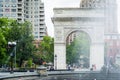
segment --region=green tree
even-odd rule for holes
[[[33,43],[34,39],[33,38],[32,31],[32,27],[30,23],[29,22],[25,22],[22,24],[20,24],[21,28],[20,26],[21,30],[20,35],[21,33],[19,40],[18,38],[17,51],[17,62],[20,64],[17,64],[21,67],[23,62],[27,60],[32,57],[33,53],[34,53],[35,47]]]
[[[7,56],[6,52],[7,54],[7,48],[6,50],[7,44],[7,35],[10,33],[8,33],[10,29],[9,30],[10,23],[13,21],[6,18],[0,18],[0,66],[4,64],[7,57]]]
[[[48,62],[53,62],[54,58],[54,39],[49,36],[45,36],[39,46],[40,53],[40,57],[43,61]]]
[[[18,66],[21,66],[23,62],[24,61],[25,61],[32,57],[33,53],[35,49],[35,45],[34,47],[33,42],[34,38],[33,40],[32,30],[32,26],[30,22],[25,21],[24,23],[20,23],[16,20],[14,20],[6,18],[0,18],[0,64],[5,64],[6,60],[9,62],[8,60],[11,58],[9,58],[10,56],[11,51],[12,53],[13,48],[11,49],[10,47],[8,50],[8,43],[9,41],[13,42],[11,41],[16,41],[17,43],[17,47],[16,45],[17,49],[17,60]]]
[[[34,54],[32,58],[33,58],[33,63],[35,63],[37,65],[42,65],[43,61],[43,60],[40,55],[41,55],[39,52],[39,51],[35,53]]]
[[[5,51],[6,53],[6,49],[4,45],[6,45],[6,41],[4,36],[2,32],[2,29],[0,29],[0,64],[2,64],[3,64],[6,56]],[[0,65],[0,66],[1,66],[2,65]]]
[[[10,30],[9,31],[7,36],[7,40],[10,41],[14,41],[18,42],[21,38],[23,32],[22,27],[23,29],[22,23],[17,22],[19,21],[13,20],[15,21],[12,21],[9,27]]]

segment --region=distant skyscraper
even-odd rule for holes
[[[37,40],[42,40],[45,35],[47,35],[47,28],[45,24],[45,19],[44,8],[44,4],[40,1],[42,0],[0,0],[0,17],[4,17],[13,18],[21,22],[25,21],[26,20],[31,22],[33,27],[33,31],[34,39]]]
[[[116,33],[118,33],[117,20],[117,7],[116,0],[81,0],[80,7],[81,8],[97,9],[99,9],[104,10],[105,14],[105,20],[106,18],[105,22],[106,20],[105,25],[106,23],[105,30],[105,34]]]

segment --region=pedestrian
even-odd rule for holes
[[[54,67],[52,65],[50,68],[50,71],[54,71]]]
[[[70,65],[68,65],[68,70],[70,70]]]

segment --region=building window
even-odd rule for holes
[[[16,20],[20,21],[23,19],[19,18]]]
[[[5,7],[10,7],[10,4],[5,4]]]
[[[0,0],[0,2],[3,2],[3,0]]]
[[[16,7],[16,4],[13,4],[10,6],[15,7]]]
[[[44,13],[44,11],[40,11],[40,13]]]
[[[11,0],[12,2],[16,2],[16,0]]]
[[[12,12],[16,12],[16,9],[11,9]]]
[[[18,16],[21,17],[23,15],[20,13],[18,13]]]
[[[26,6],[28,6],[28,3],[26,3]]]
[[[44,9],[44,7],[40,7],[40,9]]]
[[[84,7],[84,5],[81,6]]]
[[[5,14],[6,17],[10,17],[10,14]]]
[[[16,17],[16,14],[11,14],[12,17]]]
[[[5,12],[10,12],[10,9],[5,9]]]
[[[0,12],[3,12],[3,9],[0,9]]]
[[[26,11],[26,14],[28,14],[28,11]]]
[[[28,9],[28,7],[25,8]]]
[[[117,36],[112,36],[112,39],[117,39]]]
[[[20,8],[18,8],[18,12],[22,12],[22,9]]]
[[[38,34],[38,32],[35,32],[35,34]]]
[[[3,4],[0,4],[0,7],[3,7]]]
[[[33,16],[36,18],[38,18],[38,15]]]
[[[40,9],[38,7],[34,7],[35,11],[36,10]]]
[[[40,24],[40,26],[43,26],[45,24]]]
[[[33,12],[36,13],[38,13],[38,11]]]
[[[40,19],[40,22],[45,21],[42,19]]]
[[[40,17],[44,17],[44,15],[40,15]]]
[[[34,31],[38,31],[38,28],[34,28]]]
[[[38,38],[38,36],[34,36],[34,38]]]
[[[45,34],[42,32],[40,32],[40,34]]]
[[[0,17],[4,16],[2,15],[4,14],[0,14]]]
[[[39,20],[40,19],[35,19],[34,22],[38,22]]]
[[[36,26],[38,26],[38,24],[33,25]]]
[[[29,18],[28,14],[27,16],[26,14],[26,18]]]
[[[22,4],[18,4],[18,7],[22,7]]]
[[[44,30],[44,28],[40,28],[40,30]]]
[[[38,3],[35,3],[35,5],[38,5]]]
[[[40,36],[40,39],[43,39],[43,36]]]
[[[11,0],[5,0],[5,2],[9,2]]]
[[[20,2],[23,0],[18,0]]]

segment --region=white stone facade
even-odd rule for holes
[[[55,65],[57,69],[66,69],[66,39],[68,35],[72,32],[77,30],[78,31],[82,31],[88,34],[91,40],[90,51],[90,68],[92,65],[96,65],[96,67],[99,71],[104,64],[104,35],[105,19],[104,10],[98,9],[92,10],[94,9],[77,8],[55,8],[54,11],[54,17],[52,18],[54,25],[55,33],[54,50],[54,54],[57,55],[57,59],[54,59],[54,65]]]

